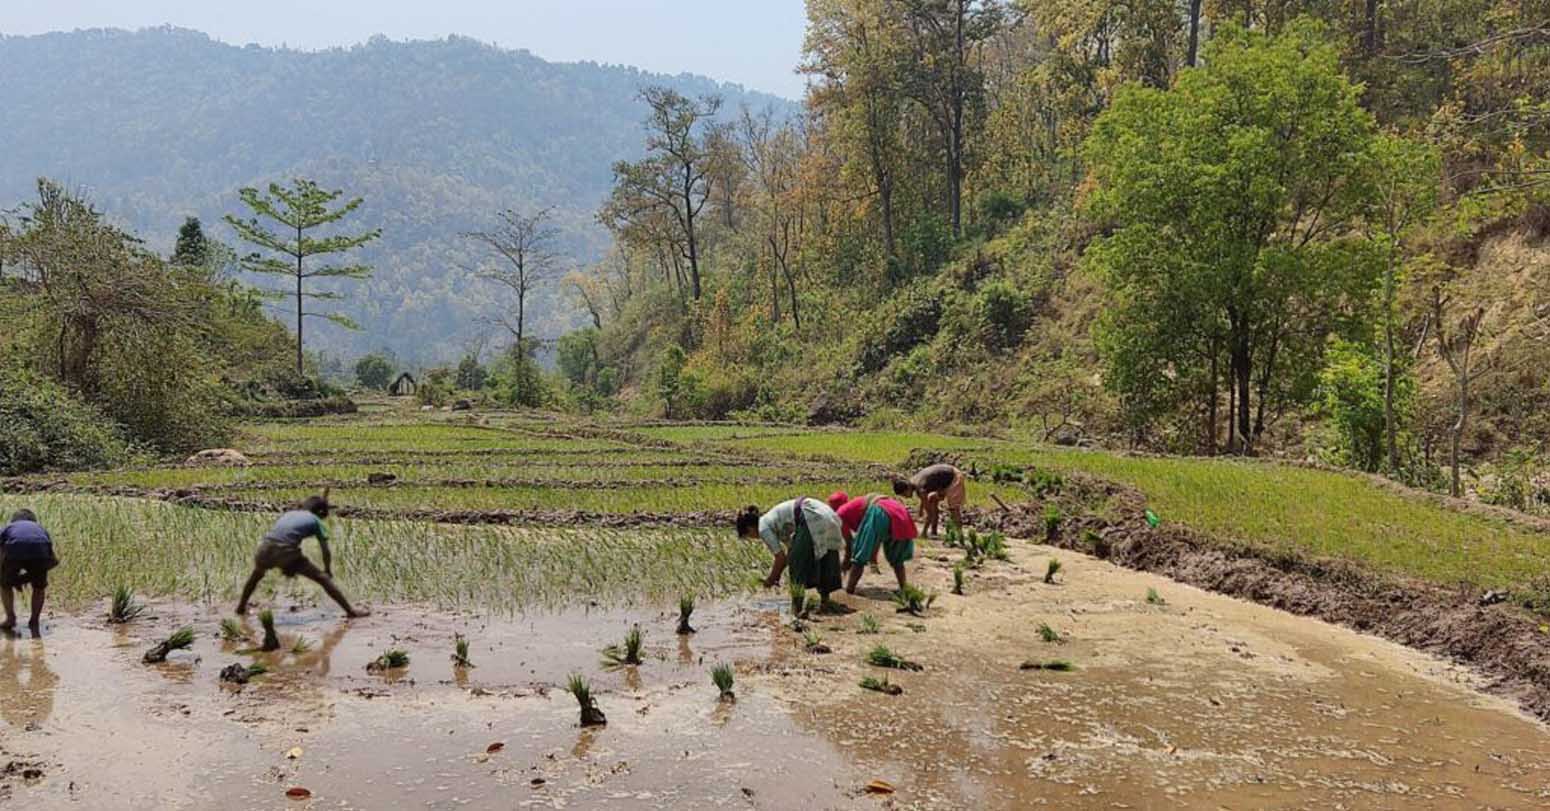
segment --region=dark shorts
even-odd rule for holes
[[[48,571],[58,565],[57,558],[26,560],[15,560],[7,558],[0,558],[0,584],[12,588],[28,586],[35,588],[46,588],[48,584]]]
[[[316,579],[321,578],[323,574],[303,553],[298,545],[283,543],[265,538],[259,545],[254,558],[255,568],[261,572],[277,568],[287,577],[302,575]]]

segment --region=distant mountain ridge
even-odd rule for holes
[[[161,250],[168,250],[183,216],[200,216],[212,237],[233,241],[220,215],[242,212],[235,190],[301,175],[367,198],[350,227],[382,227],[385,237],[360,257],[378,268],[374,280],[355,289],[343,309],[364,326],[360,334],[324,327],[315,346],[345,356],[387,346],[406,359],[439,361],[459,354],[490,298],[458,269],[478,256],[457,234],[485,223],[497,209],[553,206],[567,253],[582,262],[596,257],[606,241],[591,215],[610,187],[612,162],[640,155],[645,108],[635,95],[644,84],[666,84],[686,94],[720,93],[729,112],[742,106],[796,110],[793,102],[689,74],[671,77],[596,63],[555,63],[467,38],[398,42],[379,37],[353,47],[314,51],[223,44],[199,32],[168,27],[134,31],[99,29],[21,37],[0,35],[0,208],[31,198],[36,177],[47,176],[87,190],[100,208]],[[558,328],[568,321],[550,295],[539,301],[536,324]]]

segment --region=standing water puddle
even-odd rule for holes
[[[1038,582],[1047,550],[1019,544],[1011,561],[972,574],[967,598],[944,595],[922,620],[896,614],[875,590],[850,600],[859,612],[810,622],[833,653],[811,656],[779,618],[778,599],[701,606],[691,638],[675,636],[676,610],[576,611],[505,620],[386,607],[368,619],[346,623],[330,608],[282,612],[277,618],[284,651],[253,656],[218,638],[219,614],[162,604],[130,626],[106,626],[89,618],[56,620],[43,640],[0,638],[0,804],[79,808],[817,808],[1366,809],[1541,808],[1550,802],[1550,734],[1503,703],[1475,692],[1463,671],[1384,642],[1065,553],[1060,586]],[[895,698],[858,689],[860,677],[884,675],[861,659],[878,642],[926,666],[922,673],[888,672],[905,693]],[[572,671],[588,675],[609,723],[604,729],[579,729],[576,702],[561,687]],[[598,654],[637,621],[646,633],[645,665],[605,670]],[[186,623],[200,632],[193,648],[156,667],[139,662],[156,637]],[[240,691],[218,682],[220,668],[240,660],[272,668]],[[721,661],[736,664],[738,702],[721,704],[707,673]],[[391,647],[408,651],[412,664],[400,674],[369,674],[364,665]],[[911,576],[946,593],[947,564],[928,559]],[[468,637],[475,669],[458,673],[450,660],[455,633]],[[1071,661],[1072,672],[1019,670],[1028,659]],[[895,794],[867,795],[862,787],[875,778],[892,784]],[[881,634],[859,634],[863,611],[880,621]],[[1045,622],[1064,636],[1045,644],[1034,631]],[[1166,604],[1146,604],[1146,589],[1156,587]],[[307,788],[310,800],[286,799],[293,787]]]

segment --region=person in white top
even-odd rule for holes
[[[757,507],[749,506],[736,518],[736,530],[739,537],[762,540],[774,556],[772,568],[764,583],[767,588],[779,584],[782,572],[789,569],[791,581],[819,591],[822,600],[820,611],[831,608],[830,594],[841,587],[840,555],[844,548],[842,524],[837,514],[823,500],[803,497],[782,502],[761,515]]]

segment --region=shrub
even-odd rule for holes
[[[997,280],[986,283],[981,287],[976,305],[980,338],[986,347],[993,350],[1011,349],[1021,344],[1024,335],[1032,324],[1034,308],[1031,297],[1009,282]]]
[[[458,389],[469,391],[478,391],[484,388],[488,375],[487,371],[473,354],[468,354],[463,357],[456,369],[455,384]]]
[[[930,341],[938,331],[944,306],[939,295],[911,289],[903,292],[889,301],[883,311],[887,320],[878,334],[863,341],[857,360],[862,372],[873,373],[882,370],[893,356],[901,354]]]
[[[986,190],[975,199],[975,211],[981,227],[988,230],[1004,227],[1021,217],[1025,209],[1024,203],[1015,195],[999,190]]]
[[[0,368],[0,474],[16,475],[54,469],[60,470],[105,467],[122,462],[128,454],[128,448],[117,427],[99,411],[77,400],[53,380],[22,369]]]
[[[390,360],[384,355],[379,352],[362,356],[355,364],[354,371],[357,383],[363,388],[375,391],[384,391],[392,381],[394,374],[394,369]]]

